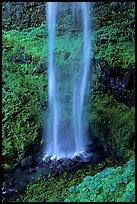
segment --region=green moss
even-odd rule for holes
[[[92,32],[94,44],[94,49],[96,53],[95,57],[98,58],[102,57],[106,59],[108,61],[112,68],[127,68],[129,63],[134,63],[135,61],[135,27],[134,29],[135,21],[135,6],[130,3],[130,5],[126,2],[121,2],[117,3],[113,2],[111,3],[105,3],[99,6],[96,12],[96,8],[93,12],[93,18],[96,23],[95,26],[98,26],[96,27],[94,32]],[[118,10],[114,10],[114,5],[121,7],[119,6],[123,7],[123,11],[121,13],[119,9]],[[109,22],[111,18],[112,22],[110,24]]]
[[[107,149],[111,152],[118,156],[118,155],[124,157],[128,156],[129,153],[133,151],[134,147],[134,140],[133,136],[135,131],[135,109],[134,107],[130,108],[123,104],[119,102],[112,96],[108,94],[104,95],[105,94],[98,94],[94,99],[92,108],[92,112],[90,115],[90,119],[93,133],[101,140],[102,144],[106,145]]]
[[[39,50],[37,53],[40,41],[37,42],[37,46],[33,50],[30,48],[34,47],[32,39],[34,37],[25,40],[25,33],[21,33],[18,31],[13,31],[3,32],[3,56],[2,60],[3,70],[2,76],[3,80],[2,103],[3,108],[2,131],[3,146],[2,151],[3,156],[7,158],[6,162],[10,164],[19,160],[22,156],[23,152],[28,145],[35,143],[36,139],[40,138],[39,134],[39,130],[44,119],[44,111],[42,107],[47,99],[47,86],[45,86],[47,82],[45,79],[43,74],[38,75],[34,75],[33,71],[36,65],[35,59],[37,58],[38,61],[42,61],[43,57]],[[25,57],[31,54],[32,60],[30,64],[24,64],[7,61],[12,56],[16,56],[20,54],[15,51],[21,46],[25,46],[24,57]],[[27,50],[31,49],[31,53]],[[29,117],[33,118],[29,121]]]

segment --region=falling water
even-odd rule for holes
[[[49,102],[48,111],[48,125],[47,130],[45,135],[46,141],[44,152],[45,158],[48,154],[53,157],[72,157],[75,155],[85,151],[87,143],[86,128],[87,130],[88,123],[86,119],[86,99],[88,96],[87,88],[89,83],[90,57],[90,37],[89,14],[89,2],[64,2],[64,5],[62,6],[62,2],[48,2],[46,5],[47,18],[48,32],[48,104]],[[81,18],[82,23],[83,43],[81,42],[82,49],[82,53],[79,57],[80,61],[78,66],[75,66],[75,63],[72,63],[73,68],[74,72],[70,67],[68,75],[55,63],[55,50],[56,28],[56,24],[58,13],[58,11],[62,11],[65,6],[66,4],[66,11],[70,6],[72,9],[72,21],[76,15],[80,14],[79,18]],[[65,82],[62,77],[62,73],[67,76],[67,80]],[[66,84],[71,84],[68,89]],[[59,93],[62,89],[63,91],[61,94]],[[68,116],[64,119],[65,114]],[[58,85],[62,82],[62,86]],[[65,99],[68,97],[68,100]]]

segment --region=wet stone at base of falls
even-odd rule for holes
[[[104,159],[104,155],[100,155],[96,153],[92,152],[91,153],[85,152],[83,152],[80,156],[80,154],[75,156],[71,158],[61,158],[55,159],[58,157],[54,156],[55,157],[47,155],[43,161],[41,156],[40,153],[34,155],[30,155],[20,161],[19,164],[15,165],[15,169],[13,171],[12,169],[12,174],[9,172],[4,172],[3,176],[2,187],[2,195],[4,200],[15,200],[19,194],[18,193],[18,189],[22,189],[26,187],[27,184],[31,183],[35,183],[36,181],[45,177],[55,176],[59,175],[64,172],[71,172],[82,168],[86,168],[86,165],[90,163],[97,163],[101,161],[101,156],[103,160]]]

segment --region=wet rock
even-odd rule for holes
[[[2,192],[2,193],[4,200],[8,199],[11,200],[11,201],[16,199],[18,195],[16,189],[9,188],[8,190]]]
[[[52,161],[49,165],[49,169],[53,170],[54,171],[55,170],[57,165],[55,164],[57,163]]]
[[[73,169],[73,166],[75,166],[77,162],[75,159],[76,158],[70,160],[70,165]]]
[[[10,201],[13,201],[17,199],[18,195],[18,194],[15,190],[11,192],[10,193]]]
[[[32,173],[30,174],[37,172],[37,169],[38,171],[39,167],[34,168],[30,167],[29,169],[29,173]]]
[[[76,156],[75,156],[72,161],[73,164],[75,165],[78,161],[78,157]]]
[[[68,158],[65,158],[62,164],[63,167],[68,167],[70,164],[70,162]]]
[[[62,172],[60,170],[56,169],[55,169],[53,173],[53,176],[57,176]]]
[[[125,68],[118,68],[112,69],[108,64],[103,58],[99,59],[98,59],[96,63],[97,64],[100,66],[100,70],[99,79],[98,78],[99,84],[98,89],[99,91],[103,91],[104,93],[108,92],[112,94],[116,99],[124,103],[129,106],[134,106],[135,102],[134,97],[135,99],[135,91],[134,93],[135,85],[135,70],[134,65],[130,64],[129,64],[128,68],[124,69]]]
[[[130,76],[131,75],[130,71],[127,71],[125,74],[123,81],[124,86],[127,87],[128,87]]]
[[[129,89],[133,89],[135,85],[134,82],[135,84],[135,69],[134,64],[129,63],[131,64],[128,65],[128,69],[127,67],[128,70],[125,75],[124,78],[125,87],[127,87]]]
[[[60,160],[59,158],[56,162],[57,165],[62,165],[63,161],[64,160],[60,158]]]
[[[15,62],[28,64],[30,62],[26,61],[26,59],[22,56],[13,56],[7,59],[9,60],[7,61],[11,62]]]
[[[32,166],[34,164],[34,160],[33,156],[29,156],[21,160],[20,165],[20,166],[24,168]]]
[[[58,172],[62,172],[63,170],[63,168],[61,164],[57,164],[56,168],[58,168],[56,169],[60,171]]]
[[[7,190],[10,184],[8,179],[2,183],[3,192],[6,188]],[[7,178],[8,178],[8,177],[7,176]]]
[[[29,169],[27,169],[23,170],[22,168],[18,168],[15,172],[15,188],[21,188],[25,186],[30,182],[31,179],[30,176],[31,178],[30,174]]]
[[[94,154],[93,152],[91,160],[92,163],[97,163],[102,161],[103,159],[101,155],[99,154]]]
[[[16,169],[15,172],[15,177],[17,178],[21,178],[23,175],[23,169],[20,167]]]
[[[47,162],[43,162],[41,165],[42,168],[47,168],[49,165],[49,163]]]
[[[61,158],[57,160],[56,158],[51,160],[50,157],[45,158],[47,159],[45,163],[45,161],[38,162],[36,167],[36,162],[34,158],[35,155],[36,158],[41,155],[40,152],[38,153],[33,155],[33,156],[31,155],[22,159],[20,163],[20,167],[17,167],[15,170],[15,174],[10,175],[10,174],[5,175],[5,177],[6,181],[3,181],[3,198],[5,195],[6,199],[11,199],[11,197],[13,197],[13,201],[16,197],[16,193],[15,195],[13,194],[7,193],[9,189],[13,188],[18,189],[24,188],[27,184],[31,182],[34,183],[38,180],[44,177],[48,177],[52,175],[54,176],[58,176],[60,174],[64,172],[71,172],[77,170],[77,169],[85,167],[85,161],[83,160],[84,161],[81,160],[82,156],[76,156],[73,158],[72,159],[68,158]],[[100,159],[98,155],[94,154],[95,155],[93,159],[93,161],[98,162],[99,158]]]
[[[22,188],[26,186],[30,181],[30,176],[25,176],[27,177],[24,177],[19,180],[18,187]]]
[[[40,168],[41,167],[45,166],[43,165],[48,165],[53,162],[52,161],[50,158],[51,157],[46,157],[43,162],[42,158],[40,161],[39,159],[41,158],[34,158],[39,161]]]
[[[14,165],[13,163],[13,168],[11,169],[15,172],[16,169],[19,168],[19,163],[15,163]]]
[[[40,168],[39,170],[38,168],[36,175],[35,173],[35,177],[43,176],[47,176],[49,174],[53,172],[50,168]]]
[[[103,161],[101,160],[105,159],[106,155],[106,151],[103,145],[101,145],[98,138],[96,137],[94,137],[90,140],[92,141],[88,144],[86,150],[87,156],[86,160],[87,158],[87,162],[88,162]]]

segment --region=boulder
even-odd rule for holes
[[[32,155],[29,156],[21,160],[20,165],[22,168],[26,168],[27,166],[27,168],[32,166],[34,163],[34,159]]]
[[[9,188],[8,190],[2,192],[3,200],[3,202],[7,200],[5,199],[11,200],[12,201],[16,199],[18,195],[16,189]]]
[[[68,167],[70,164],[70,162],[68,158],[65,158],[62,164],[63,167]]]
[[[36,174],[35,175],[35,179],[37,176],[37,178],[42,176],[46,176],[51,173],[52,173],[52,170],[49,168],[41,168],[39,169],[38,169]]]
[[[16,62],[21,63],[24,64],[22,63],[28,64],[29,62],[25,60],[27,59],[23,58],[25,57],[21,55],[19,56],[13,56],[9,58],[8,59],[9,62]]]

